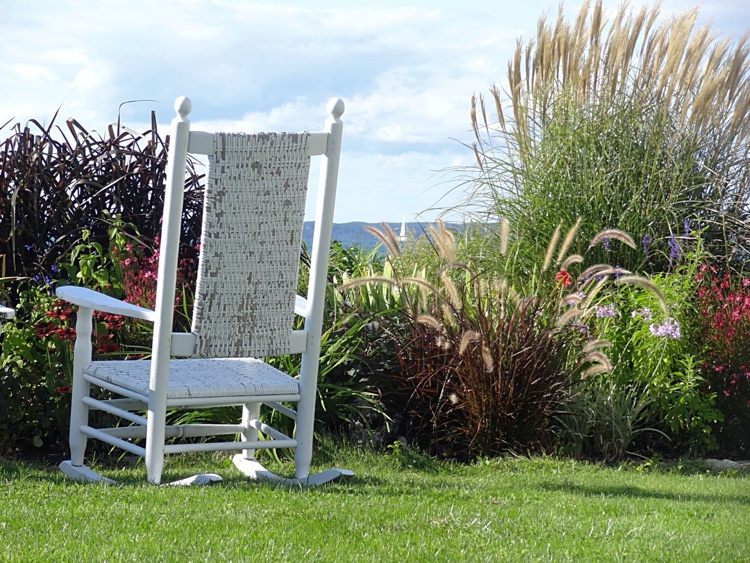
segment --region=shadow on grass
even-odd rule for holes
[[[665,500],[679,502],[724,503],[730,503],[742,505],[750,505],[750,496],[735,496],[711,493],[707,494],[697,493],[677,493],[657,491],[641,487],[629,485],[598,486],[594,485],[582,485],[567,483],[548,483],[541,483],[539,487],[546,491],[555,492],[561,492],[588,497],[627,497],[632,498]]]

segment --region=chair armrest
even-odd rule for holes
[[[0,305],[0,322],[3,320],[9,320],[14,318],[15,314],[15,313],[14,309],[10,308]]]
[[[297,295],[295,301],[295,314],[306,318],[308,313],[308,307],[307,300],[301,296]]]
[[[154,311],[137,306],[117,299],[87,288],[75,286],[63,286],[56,289],[56,294],[59,298],[76,305],[107,313],[150,321],[155,321],[157,315]]]

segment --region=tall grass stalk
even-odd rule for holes
[[[625,2],[608,22],[601,1],[585,2],[574,22],[564,20],[561,6],[557,19],[540,18],[536,36],[525,44],[520,39],[507,69],[507,87],[493,86],[489,108],[483,95],[472,97],[471,113],[477,166],[468,171],[466,206],[490,222],[506,216],[525,236],[525,257],[543,254],[542,242],[557,224],[570,224],[580,214],[583,239],[612,226],[633,234],[638,242],[647,234],[652,243],[681,234],[684,220],[702,229],[713,253],[737,258],[747,252],[748,232],[746,226],[750,164],[750,33],[735,41],[717,36],[708,25],[696,28],[697,7],[662,22],[658,5],[633,12]],[[645,265],[660,271],[670,265],[666,257],[652,257],[649,264],[640,250],[619,249],[610,255],[602,245],[598,257],[632,270]]]

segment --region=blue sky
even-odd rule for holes
[[[0,0],[0,122],[48,121],[59,106],[61,118],[75,117],[84,127],[100,131],[117,118],[119,104],[132,100],[153,100],[123,105],[122,122],[135,129],[145,128],[154,109],[164,135],[173,114],[172,103],[177,96],[188,95],[193,103],[193,127],[209,130],[317,130],[322,126],[329,97],[343,97],[347,106],[336,221],[433,220],[441,207],[453,205],[460,197],[459,179],[449,169],[471,164],[474,155],[463,145],[472,141],[469,111],[471,94],[486,92],[495,83],[502,85],[517,37],[532,38],[540,15],[557,12],[557,0],[398,0],[247,1],[243,0]],[[712,20],[715,32],[737,37],[750,28],[750,3],[745,0],[701,1],[701,23]],[[662,2],[662,18],[694,6],[695,2],[675,0]],[[583,2],[565,1],[565,13],[572,19]],[[616,9],[620,2],[604,1],[609,10]],[[644,3],[632,0],[634,10]]]

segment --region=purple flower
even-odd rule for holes
[[[596,317],[601,318],[612,318],[616,316],[615,308],[613,303],[608,305],[595,305],[594,308]]]
[[[605,237],[602,239],[602,243],[603,249],[607,252],[609,252],[611,250],[610,245],[610,239],[609,237]]]
[[[649,327],[650,332],[655,336],[660,337],[666,337],[674,339],[679,339],[681,335],[679,325],[676,320],[670,317],[661,325],[651,324]]]
[[[686,237],[689,237],[690,235],[690,220],[687,218],[686,218],[683,225],[684,227],[684,233]]]
[[[639,310],[635,310],[631,312],[631,318],[639,317],[646,322],[650,322],[652,318],[652,313],[649,308],[644,308]]]
[[[580,323],[571,323],[570,327],[578,329],[581,334],[583,335],[587,335],[588,331],[588,327],[584,324]]]
[[[646,232],[643,236],[642,241],[642,245],[645,258],[648,260],[649,256],[649,236]]]
[[[668,244],[670,249],[669,256],[670,261],[673,261],[679,258],[680,252],[680,248],[675,236],[672,234],[670,236]]]

